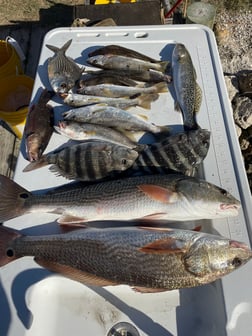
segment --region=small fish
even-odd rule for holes
[[[54,118],[53,109],[48,103],[54,94],[53,92],[44,89],[41,94],[37,103],[32,105],[29,109],[24,130],[24,136],[26,148],[26,153],[29,161],[35,161],[39,159],[44,151],[48,144],[54,129],[53,126],[54,122]]]
[[[86,106],[70,110],[64,113],[63,116],[65,120],[73,120],[77,122],[90,123],[103,125],[103,126],[115,128],[120,130],[139,131],[150,132],[155,134],[157,133],[164,132],[169,133],[169,128],[165,126],[159,126],[153,123],[148,122],[145,116],[141,116],[135,115],[125,110],[105,104],[96,104],[94,105]]]
[[[66,50],[68,49],[72,41],[71,39],[60,48],[50,45],[45,46],[56,54],[48,60],[48,73],[49,81],[54,91],[59,94],[68,92],[72,88],[73,88],[77,80],[79,80],[85,68],[80,68],[74,61],[73,59],[65,55]]]
[[[4,175],[0,175],[0,223],[28,213],[55,213],[59,215],[58,224],[76,224],[99,220],[130,220],[142,218],[152,220],[157,219],[183,221],[188,220],[211,219],[237,216],[241,203],[225,190],[204,180],[179,174],[171,174],[163,175],[152,175],[129,177],[82,186],[70,185],[60,191],[47,192],[43,191],[31,193]]]
[[[96,181],[109,176],[115,176],[119,173],[126,170],[131,167],[138,155],[138,152],[125,147],[103,142],[95,141],[91,142],[86,142],[66,147],[44,155],[38,161],[32,162],[24,168],[23,172],[27,172],[52,164],[52,165],[49,169],[54,172],[69,179],[76,179],[84,181]]]
[[[137,72],[143,71],[147,71],[151,69],[165,73],[169,65],[169,61],[160,61],[157,63],[150,62],[138,59],[125,56],[115,55],[98,55],[87,58],[86,62],[99,68],[111,70],[122,70],[139,71]]]
[[[109,142],[132,149],[137,148],[144,148],[146,145],[139,145],[135,142],[122,133],[117,130],[100,125],[93,124],[89,123],[81,123],[73,121],[60,121],[58,125],[54,127],[57,132],[73,140],[81,141],[86,140],[97,140],[102,141]]]
[[[210,283],[237,269],[248,262],[252,257],[252,252],[245,243],[215,235],[192,231],[160,228],[132,227],[95,229],[89,228],[74,230],[67,233],[39,236],[27,236],[18,231],[0,225],[0,267],[24,256],[33,256],[35,261],[41,266],[53,272],[59,273],[68,278],[91,286],[128,285],[138,292],[147,293],[155,293],[164,291],[198,286]]]
[[[172,56],[172,65],[173,83],[176,95],[177,105],[181,110],[183,115],[185,129],[197,129],[198,127],[197,123],[195,119],[195,115],[199,110],[201,105],[202,95],[201,89],[196,81],[197,76],[189,52],[183,44],[176,44]]]
[[[210,131],[203,129],[196,130],[192,130],[179,133],[168,136],[163,141],[150,144],[140,152],[132,168],[133,171],[140,172],[146,174],[163,173],[167,173],[173,170],[191,176],[195,173],[195,169],[200,165],[206,156],[210,145]]]
[[[61,96],[64,98],[64,103],[70,106],[77,107],[83,106],[91,104],[101,103],[105,103],[111,106],[113,106],[123,108],[127,108],[131,106],[135,106],[138,105],[146,109],[150,109],[151,107],[151,102],[152,102],[158,99],[158,94],[143,94],[135,98],[129,99],[131,98],[114,98],[95,96],[86,95],[80,94],[68,93]]]
[[[97,71],[93,71],[86,76],[88,77],[85,77],[79,81],[79,85],[81,89],[82,88],[86,86],[90,86],[104,84],[104,83],[109,84],[121,85],[126,86],[135,86],[137,85],[136,81],[133,80],[124,76],[122,76],[118,73],[114,74],[108,74],[107,71],[99,71],[97,74]]]
[[[78,89],[78,93],[90,95],[109,97],[117,98],[118,97],[129,97],[140,94],[150,94],[166,92],[168,91],[167,83],[163,82],[161,82],[154,85],[147,87],[138,87],[126,86],[111,84],[102,84],[91,86],[83,86],[82,88]]]

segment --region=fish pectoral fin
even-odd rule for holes
[[[178,194],[174,191],[170,189],[162,187],[156,185],[148,184],[143,184],[138,186],[138,189],[145,193],[148,197],[156,201],[158,201],[164,203],[173,203],[177,201],[178,199]]]
[[[150,214],[139,219],[139,221],[144,220],[150,221],[155,220],[160,220],[164,218],[164,216],[167,216],[167,213],[152,213],[154,214]]]
[[[172,237],[168,237],[163,239],[159,239],[148,244],[140,248],[139,250],[144,253],[160,254],[175,253],[184,253],[185,251],[184,242],[178,239],[170,238]]]
[[[141,287],[137,286],[139,287],[132,287],[132,289],[136,292],[145,294],[143,293],[158,293],[166,291],[170,290],[169,289],[161,288],[155,288]]]
[[[72,280],[77,281],[84,284],[92,286],[97,286],[101,287],[103,286],[118,285],[118,283],[103,278],[89,273],[87,272],[82,271],[70,266],[61,264],[60,263],[39,258],[34,258],[35,261],[41,266],[53,272],[59,273]]]
[[[62,215],[57,221],[59,224],[64,225],[72,225],[76,224],[85,223],[86,220],[84,218],[75,216],[67,215]]]

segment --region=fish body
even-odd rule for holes
[[[91,86],[83,86],[82,88],[78,89],[78,93],[90,95],[109,97],[115,97],[113,98],[122,97],[129,97],[140,94],[151,94],[155,93],[168,92],[167,83],[163,82],[161,82],[154,85],[147,87],[140,87],[124,86],[112,84],[102,84]]]
[[[87,76],[80,80],[79,83],[80,88],[86,87],[87,86],[91,86],[103,84],[110,84],[128,86],[136,86],[137,84],[134,80],[121,75],[118,71],[116,74],[107,74],[107,71],[99,71],[97,74],[97,71],[92,71],[92,73],[87,74]]]
[[[81,123],[73,121],[60,121],[57,127],[55,125],[55,130],[59,133],[73,140],[81,141],[86,140],[96,140],[110,142],[118,145],[123,146],[130,148],[141,148],[142,146],[133,141],[125,135],[117,130],[100,125],[93,124],[89,123]]]
[[[210,131],[203,129],[197,129],[171,135],[167,137],[162,141],[150,144],[140,152],[138,157],[133,165],[132,170],[146,174],[163,173],[167,173],[171,171],[175,171],[192,176],[194,173],[196,168],[200,165],[207,155],[210,144]]]
[[[151,102],[156,100],[158,98],[158,94],[143,94],[133,99],[127,98],[121,97],[123,98],[117,98],[105,97],[89,95],[69,93],[69,94],[63,96],[64,98],[64,103],[70,106],[77,107],[85,106],[91,104],[104,103],[110,105],[110,106],[114,106],[122,108],[126,108],[139,105],[140,106],[149,110],[151,106]]]
[[[79,80],[83,71],[83,68],[81,68],[75,63],[73,59],[65,55],[66,50],[68,49],[72,41],[73,40],[69,40],[60,48],[50,45],[46,45],[49,49],[55,53],[53,57],[49,58],[48,63],[48,75],[49,81],[53,89],[56,93],[60,94],[68,92],[72,88],[73,88],[77,80]]]
[[[202,95],[201,90],[199,86],[196,81],[196,72],[193,65],[190,54],[186,48],[183,44],[176,44],[172,56],[172,65],[173,83],[176,95],[177,105],[182,111],[185,129],[197,129],[198,127],[197,123],[195,119],[195,113],[199,111],[201,103]]]
[[[219,236],[186,230],[132,227],[93,229],[88,228],[75,230],[67,233],[43,236],[26,236],[17,231],[1,226],[0,231],[0,266],[5,265],[20,257],[33,256],[36,262],[51,271],[59,273],[73,280],[90,285],[97,286],[117,285],[124,284],[132,287],[136,290],[144,293],[153,292],[198,286],[212,282],[237,269],[252,258],[252,252],[246,244]]]
[[[39,159],[44,151],[48,144],[54,129],[53,128],[54,119],[53,108],[48,103],[54,94],[46,89],[44,89],[41,94],[37,103],[31,106],[29,109],[24,130],[24,135],[26,150],[27,157],[29,161],[34,161]]]
[[[69,179],[76,179],[84,181],[96,181],[109,176],[115,176],[119,173],[126,170],[133,165],[133,164],[139,153],[135,151],[122,146],[115,145],[111,143],[93,141],[91,142],[86,142],[65,147],[43,156],[37,162],[32,162],[25,167],[23,171],[25,172],[40,168],[46,165],[51,165],[50,170]]]
[[[168,127],[163,126],[159,126],[153,123],[148,122],[145,118],[135,115],[125,110],[105,104],[94,104],[96,105],[87,106],[73,109],[66,112],[63,114],[65,120],[73,120],[77,122],[98,124],[103,126],[132,131],[142,131],[154,133],[159,133],[163,131],[168,131]]]
[[[79,187],[72,185],[62,191],[54,191],[44,194],[31,193],[7,177],[0,175],[0,193],[1,197],[0,210],[0,223],[27,213],[55,213],[60,215],[58,222],[62,224],[80,223],[98,220],[129,220],[143,218],[152,220],[158,219],[184,221],[185,220],[210,219],[236,216],[241,203],[225,190],[203,180],[178,174],[153,175],[130,177],[92,184]]]
[[[139,71],[137,72],[143,71],[147,71],[151,69],[165,73],[169,64],[169,61],[160,61],[157,63],[155,63],[138,59],[125,56],[117,55],[99,55],[95,56],[87,58],[87,63],[92,65],[103,69],[114,70],[120,70]]]

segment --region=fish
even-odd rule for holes
[[[140,94],[150,94],[166,92],[168,91],[167,83],[163,82],[159,82],[159,83],[146,87],[142,87],[126,86],[111,84],[101,84],[90,86],[84,86],[81,88],[77,90],[77,92],[82,94],[100,96],[117,98],[118,97],[131,97]]]
[[[126,170],[131,167],[138,155],[138,152],[122,146],[115,145],[111,143],[96,141],[86,142],[65,147],[54,151],[54,152],[45,154],[37,161],[29,163],[23,170],[24,173],[51,164],[50,171],[55,172],[59,175],[66,177],[68,179],[75,179],[83,181],[97,181],[109,176],[115,176],[121,172]]]
[[[179,172],[183,174],[191,176],[195,174],[196,170],[206,157],[210,146],[210,133],[207,129],[200,129],[181,132],[167,136],[164,140],[150,144],[142,150],[131,168],[130,172],[133,173],[133,171],[142,173],[143,174],[166,173],[172,172]]]
[[[197,75],[190,55],[186,47],[182,44],[176,44],[172,54],[172,69],[173,85],[175,90],[176,96],[176,108],[181,110],[183,115],[183,120],[185,129],[197,129],[198,127],[195,117],[195,113],[197,113],[200,109],[202,98],[202,91],[200,87],[196,81],[197,79]]]
[[[135,98],[117,98],[103,97],[90,95],[86,95],[75,93],[70,93],[62,95],[62,98],[64,98],[64,103],[70,106],[77,107],[84,106],[92,104],[101,103],[105,103],[111,105],[109,106],[114,106],[122,108],[127,108],[132,106],[136,106],[138,105],[146,109],[150,109],[151,107],[151,102],[152,102],[158,99],[159,95],[157,94],[142,94]]]
[[[122,146],[133,149],[139,149],[137,150],[144,149],[145,145],[138,144],[134,141],[121,132],[117,130],[100,125],[93,124],[89,123],[81,123],[73,121],[60,121],[57,126],[54,127],[56,131],[60,134],[65,136],[72,140],[82,141],[87,140],[97,140],[101,141],[110,142]]]
[[[88,57],[86,62],[91,65],[99,68],[111,70],[122,70],[139,71],[137,72],[143,71],[147,71],[151,69],[165,73],[169,65],[169,61],[160,61],[157,63],[150,62],[138,59],[125,56],[117,55],[98,55],[96,56]]]
[[[111,84],[127,86],[136,86],[137,82],[132,79],[120,75],[120,73],[112,74],[106,72],[108,71],[97,72],[92,71],[91,73],[87,73],[87,76],[80,80],[79,83],[79,87],[82,88],[85,86],[89,86],[98,85],[106,83],[107,84]]]
[[[221,218],[237,216],[239,212],[240,202],[227,191],[202,179],[176,174],[154,174],[156,175],[137,176],[114,179],[80,187],[72,184],[60,191],[55,190],[50,192],[40,191],[30,192],[6,176],[0,174],[0,222],[4,222],[10,219],[29,213],[54,213],[58,215],[57,222],[63,225],[86,223],[99,220],[131,220],[135,219],[156,220],[174,220],[178,221]]]
[[[17,259],[27,256],[34,257],[34,261],[44,268],[78,282],[88,285],[99,287],[107,286],[126,285],[130,286],[134,291],[144,293],[155,293],[170,290],[200,286],[210,283],[238,269],[249,261],[252,257],[252,250],[244,243],[216,235],[186,230],[177,229],[138,227],[106,228],[84,228],[64,233],[38,236],[24,235],[19,231],[0,225],[0,268]]]
[[[96,104],[72,109],[63,113],[64,120],[72,120],[77,122],[98,124],[103,126],[115,128],[120,130],[139,131],[150,132],[156,134],[163,132],[169,133],[170,129],[166,126],[159,126],[146,120],[146,116],[141,116],[135,115],[125,110],[105,104]]]
[[[55,53],[54,56],[48,59],[48,78],[53,90],[58,94],[65,93],[74,87],[75,83],[79,80],[84,70],[84,67],[80,67],[75,63],[73,59],[65,55],[66,50],[68,49],[72,42],[72,39],[68,40],[61,48],[51,45],[46,44],[46,47]]]
[[[23,134],[26,148],[26,153],[28,161],[35,161],[39,159],[43,153],[47,146],[51,138],[51,136],[54,130],[53,126],[54,122],[54,116],[53,107],[47,103],[53,96],[55,92],[49,91],[45,88],[42,92],[38,100],[38,102],[30,106],[28,112],[25,125]]]

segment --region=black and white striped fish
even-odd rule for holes
[[[193,175],[196,169],[207,155],[210,143],[210,132],[205,129],[198,129],[196,130],[192,130],[172,135],[168,137],[163,141],[154,143],[147,146],[141,151],[132,168],[133,171],[146,174],[167,173],[173,171],[180,172],[186,175]]]
[[[126,170],[133,165],[134,162],[138,155],[138,152],[132,149],[107,142],[95,141],[91,142],[86,142],[66,147],[44,155],[37,161],[33,161],[25,167],[23,171],[26,172],[30,171],[52,164],[52,165],[49,169],[54,172],[69,179],[75,179],[83,181],[94,181],[102,179],[106,177],[111,177],[116,176],[116,174]]]

